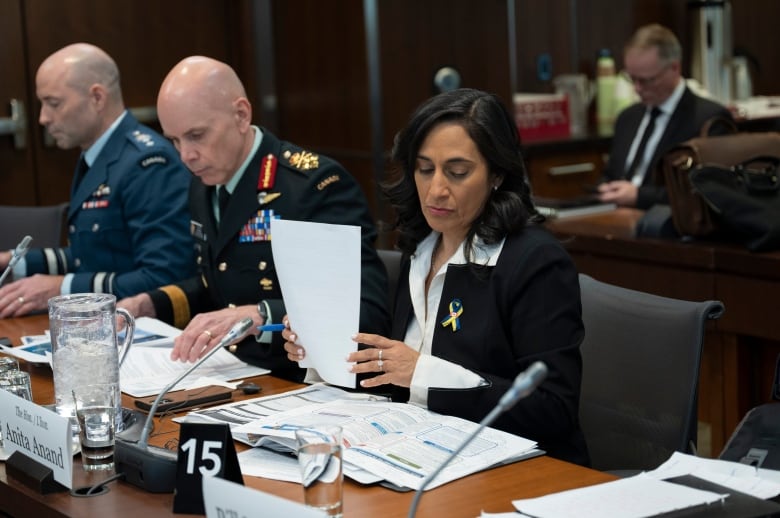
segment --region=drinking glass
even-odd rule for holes
[[[32,401],[31,380],[29,375],[26,371],[13,370],[0,373],[0,388],[12,393],[27,400]]]
[[[299,429],[295,431],[299,466],[301,471],[305,503],[309,506],[324,510],[328,516],[340,518],[343,513],[342,429],[339,425],[317,425]]]
[[[10,356],[0,356],[0,374],[8,371],[19,370],[19,366],[18,361],[14,358]]]
[[[83,469],[87,471],[108,470],[114,469],[115,430],[115,419],[119,389],[117,384],[95,384],[77,386],[72,391],[75,411],[79,427],[79,437],[81,448]]]

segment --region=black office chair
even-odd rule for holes
[[[667,460],[674,451],[689,452],[691,446],[696,444],[697,420],[697,392],[701,354],[706,321],[719,318],[725,308],[720,301],[691,302],[663,297],[603,283],[580,273],[580,282],[585,338],[581,348],[583,359],[583,373],[580,404],[580,418],[594,469],[628,474],[631,470],[654,469]]]
[[[392,312],[394,308],[396,289],[400,272],[402,253],[397,250],[383,250],[381,249],[377,251],[386,269],[388,277],[388,309]]]
[[[36,247],[56,247],[63,244],[63,228],[68,206],[68,202],[55,205],[45,206],[20,206],[0,205],[0,250],[5,250],[13,248],[23,239],[25,235],[30,235],[33,239],[31,246]]]

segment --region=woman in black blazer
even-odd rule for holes
[[[587,465],[588,455],[578,418],[581,365],[579,346],[583,338],[578,274],[565,249],[539,223],[542,219],[533,207],[514,120],[496,96],[475,90],[463,89],[437,95],[418,108],[405,128],[397,135],[392,157],[400,169],[397,178],[386,186],[386,192],[397,213],[398,247],[405,254],[395,302],[392,337],[360,333],[353,339],[367,347],[350,355],[353,373],[374,375],[360,382],[363,389],[391,385],[394,397],[441,413],[479,421],[495,406],[519,373],[539,359],[547,365],[549,374],[537,390],[501,416],[492,426],[536,441],[549,455]],[[304,352],[300,346],[288,341],[285,346],[291,360],[299,360]]]

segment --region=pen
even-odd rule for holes
[[[268,324],[266,325],[262,325],[257,327],[258,330],[265,332],[265,331],[272,332],[280,332],[284,330],[286,325],[282,324]]]

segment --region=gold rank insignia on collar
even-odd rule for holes
[[[306,151],[301,151],[292,153],[288,150],[286,150],[283,155],[292,166],[300,170],[307,170],[319,168],[319,155]]]
[[[269,193],[262,191],[257,194],[257,200],[260,205],[264,205],[276,199],[282,195],[278,192]]]

